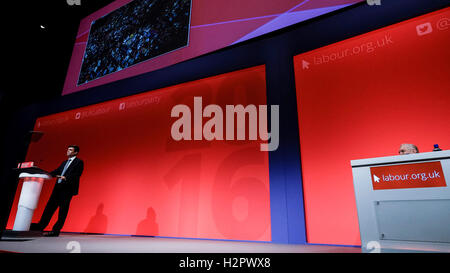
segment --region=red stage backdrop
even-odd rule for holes
[[[194,96],[202,96],[203,108],[210,103],[223,107],[225,123],[225,105],[261,105],[266,103],[265,66],[251,68],[161,89],[39,118],[36,122],[34,129],[45,133],[39,141],[30,145],[26,159],[49,171],[54,169],[64,160],[67,145],[76,144],[80,146],[79,157],[85,161],[85,169],[81,179],[79,195],[73,198],[66,223],[62,231],[96,233],[151,235],[173,237],[271,241],[268,153],[260,151],[261,141],[174,141],[171,136],[171,126],[179,118],[171,117],[171,111],[174,105],[183,104],[189,106],[194,116]],[[34,215],[33,223],[39,220],[55,182],[55,178],[45,183],[39,205]],[[16,198],[7,227],[12,229],[21,185],[17,189]],[[55,215],[47,229],[51,229],[56,219]],[[210,119],[204,117],[203,124]]]
[[[349,160],[385,156],[396,155],[401,143],[415,143],[421,152],[430,152],[436,142],[444,149],[450,149],[450,61],[450,29],[449,24],[450,12],[449,8],[419,17],[309,52],[294,57],[295,68],[304,193],[307,236],[308,243],[317,243],[359,245],[360,241],[350,162]]]

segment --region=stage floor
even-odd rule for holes
[[[39,253],[68,253],[72,252],[91,253],[361,253],[361,247],[356,247],[319,245],[301,245],[249,242],[190,239],[185,239],[150,237],[118,236],[112,235],[91,235],[83,234],[63,233],[58,237],[28,237],[16,238],[3,236],[0,242],[0,252]]]

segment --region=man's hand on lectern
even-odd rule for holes
[[[66,178],[67,177],[58,175],[55,177],[60,178],[63,180],[66,180]]]

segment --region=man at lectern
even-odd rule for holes
[[[67,154],[68,160],[62,162],[58,168],[50,173],[52,176],[57,178],[57,181],[39,222],[39,223],[30,225],[32,230],[44,230],[50,221],[57,208],[59,207],[58,219],[51,231],[44,235],[49,236],[59,236],[60,231],[62,228],[66,219],[72,197],[78,194],[79,183],[84,167],[83,161],[77,157],[79,151],[79,147],[75,145],[70,145],[67,150]]]

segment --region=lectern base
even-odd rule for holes
[[[5,230],[1,233],[1,236],[0,240],[3,241],[9,241],[7,240],[16,241],[26,241],[31,240],[38,237],[43,237],[43,233],[39,231],[17,231],[9,230]]]
[[[14,224],[13,231],[29,231],[34,211],[34,209],[30,209],[19,205],[17,210],[16,219]]]
[[[33,177],[28,177],[26,173],[22,173],[19,177],[23,177],[24,179],[15,220],[13,228],[14,231],[28,231],[31,223],[34,211],[36,209],[39,199],[40,194],[44,183],[44,178],[40,177],[35,177],[39,174],[32,174]]]

